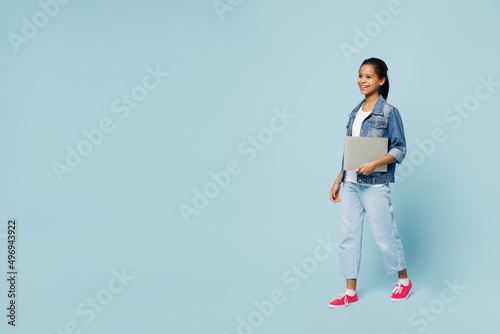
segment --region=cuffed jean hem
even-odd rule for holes
[[[359,278],[355,275],[343,275],[341,276],[345,279],[357,279]]]
[[[405,269],[406,269],[406,267],[402,267],[404,268],[394,270],[390,272],[384,272],[388,275],[393,275]],[[358,276],[356,275],[340,275],[345,279],[358,279]]]
[[[400,269],[397,269],[390,272],[387,272],[386,270],[386,274],[389,275],[393,275],[399,272],[400,271],[404,270],[405,268],[406,270],[406,266]]]

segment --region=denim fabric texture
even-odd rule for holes
[[[360,137],[371,137],[388,138],[388,153],[394,157],[397,161],[387,165],[387,172],[374,172],[369,175],[357,174],[357,178],[358,184],[379,184],[395,182],[395,175],[396,163],[401,164],[405,157],[406,153],[406,143],[403,124],[400,114],[397,108],[386,102],[386,100],[380,95],[370,115],[363,121],[360,133]],[[364,98],[353,110],[350,114],[349,120],[346,126],[346,136],[351,136],[353,123],[358,111],[365,100]],[[343,182],[345,175],[343,168],[344,164],[344,157],[342,157],[342,173],[341,182]]]
[[[381,257],[383,266],[386,274],[390,275],[406,268],[406,260],[402,243],[393,215],[393,208],[390,196],[390,185],[386,184],[379,187],[357,184],[346,181],[342,190],[341,213],[341,240],[338,247],[342,276],[347,279],[354,279],[358,277],[361,257],[363,220],[366,215]]]

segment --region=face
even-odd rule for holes
[[[386,78],[383,78],[380,80],[375,71],[374,66],[366,64],[361,67],[358,77],[358,85],[360,89],[360,92],[366,96],[370,96],[374,94],[378,94],[380,86],[384,84]]]

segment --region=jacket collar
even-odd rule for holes
[[[383,115],[383,109],[384,105],[386,102],[382,95],[379,95],[379,97],[376,103],[373,108],[372,114],[377,115]],[[365,98],[355,107],[351,113],[353,116],[365,101],[367,99]]]

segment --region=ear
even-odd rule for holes
[[[383,86],[385,84],[386,78],[384,77],[381,81],[383,82],[378,84],[381,86]]]

